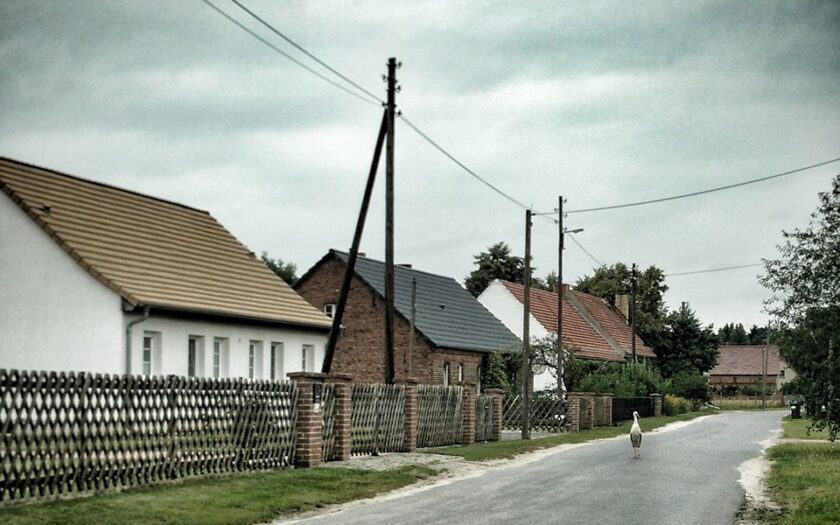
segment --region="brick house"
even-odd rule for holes
[[[482,358],[489,352],[519,347],[519,339],[509,330],[454,279],[417,270],[405,265],[398,265],[395,269],[395,380],[411,376],[426,384],[454,384],[460,381],[479,385]],[[351,374],[355,382],[381,382],[384,378],[384,262],[358,256],[342,321],[343,333],[337,344],[333,365],[333,372]],[[296,292],[309,302],[331,316],[337,301],[348,258],[348,253],[331,250],[302,276],[294,286]],[[416,317],[413,353],[409,353],[412,280],[416,283]]]
[[[792,368],[781,358],[778,345],[720,345],[717,365],[709,373],[711,386],[718,393],[728,390],[732,393],[742,393],[745,387],[754,387],[761,384],[763,368],[764,350],[767,349],[766,384],[774,387],[778,391],[783,384],[793,379],[796,375]]]

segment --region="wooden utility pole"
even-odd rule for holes
[[[633,361],[635,363],[637,362],[636,343],[636,298],[637,288],[636,265],[635,263],[632,264],[631,285],[631,345]]]
[[[562,340],[563,326],[563,302],[564,298],[563,275],[563,263],[564,241],[565,234],[563,222],[563,198],[561,194],[558,200],[558,268],[556,288],[557,297],[557,337],[556,341],[557,361],[557,391],[558,397],[561,403],[565,403],[564,364],[564,353]]]
[[[521,437],[525,440],[530,439],[530,378],[531,374],[530,357],[530,332],[529,328],[530,306],[531,262],[531,236],[532,212],[529,208],[526,212],[524,276],[523,280],[524,288],[524,303],[522,353],[521,375],[522,379],[522,422]]]
[[[385,264],[385,361],[385,382],[390,385],[394,380],[394,236],[394,143],[396,75],[397,63],[395,58],[389,58],[388,63],[387,90],[387,108],[386,173]]]
[[[341,323],[344,312],[361,240],[378,167],[380,161],[382,148],[387,131],[387,112],[385,112],[382,119],[371,165],[357,221],[356,228],[345,271],[336,307],[333,316],[333,321],[327,344],[324,360],[322,364],[322,374],[330,372],[337,342],[341,327]]]

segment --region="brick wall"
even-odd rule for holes
[[[384,300],[355,275],[351,281],[350,291],[342,322],[346,330],[338,342],[331,373],[350,374],[356,383],[384,382]],[[420,334],[415,335],[411,371],[407,374],[410,324],[397,314],[395,320],[395,380],[400,381],[410,377],[420,383],[443,384],[443,364],[449,362],[449,384],[458,384],[458,364],[464,364],[464,382],[475,384],[482,357],[481,353],[444,349],[435,350]],[[296,291],[316,308],[323,310],[324,304],[337,303],[345,268],[343,264],[329,257],[306,281],[296,286]]]

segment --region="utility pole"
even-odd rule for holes
[[[385,297],[386,301],[385,310],[385,382],[390,385],[394,380],[394,236],[394,142],[396,75],[397,63],[394,57],[388,59],[387,94],[387,109],[386,173],[385,264]]]
[[[416,278],[412,278],[411,300],[410,335],[408,351],[408,357],[407,376],[411,377],[412,372],[414,348],[416,313],[416,286],[417,288]]]
[[[564,241],[565,234],[563,222],[563,198],[561,194],[558,199],[558,242],[559,246],[558,253],[558,270],[556,288],[557,298],[557,337],[556,341],[557,347],[557,393],[562,405],[565,406],[566,396],[566,390],[564,382],[564,352],[562,340],[564,287],[563,286],[563,263]]]
[[[635,263],[632,264],[631,285],[631,345],[633,361],[635,363],[637,362],[636,343],[636,298],[637,288],[636,265]]]
[[[526,213],[525,248],[524,271],[524,309],[521,374],[522,378],[522,423],[521,436],[523,440],[530,439],[530,378],[531,374],[530,357],[530,332],[529,328],[530,308],[531,259],[531,236],[532,212],[529,208]]]

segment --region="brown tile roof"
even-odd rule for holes
[[[627,353],[632,353],[631,329],[623,315],[616,309],[600,298],[592,295],[577,291],[571,291],[574,296],[585,308],[589,313],[601,326],[608,335]],[[656,358],[655,354],[642,340],[636,333],[636,351],[638,356],[648,358]]]
[[[92,275],[117,293],[132,306],[142,305],[328,329],[332,321],[292,290],[207,212],[129,191],[67,175],[0,157],[0,188],[73,258]]]
[[[762,375],[763,346],[721,345],[719,349],[718,364],[711,370],[710,375]],[[767,345],[767,374],[773,376],[778,375],[780,367],[779,347],[775,345]]]
[[[572,349],[577,357],[607,361],[624,361],[623,357],[618,354],[595,330],[567,300],[563,302],[563,343]],[[557,294],[546,291],[532,289],[530,298],[531,306],[531,313],[545,329],[556,334],[557,330]],[[523,285],[506,281],[500,281],[505,287],[520,303],[524,301],[524,289]]]

